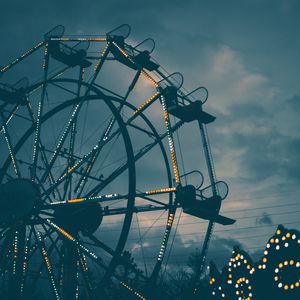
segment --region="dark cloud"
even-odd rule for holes
[[[269,225],[273,224],[273,222],[272,218],[268,213],[264,212],[265,213],[262,213],[261,217],[257,218],[256,220],[256,224],[261,225]]]
[[[293,109],[298,113],[300,113],[300,96],[296,95],[295,96],[291,98],[286,101],[286,105],[290,105],[292,109]]]

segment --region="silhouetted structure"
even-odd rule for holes
[[[250,300],[250,299],[259,300],[267,299],[278,300],[293,300],[300,299],[300,232],[296,230],[289,230],[280,224],[275,233],[269,240],[263,253],[262,259],[254,263],[246,252],[238,248],[235,248],[228,264],[223,268],[221,274],[217,269],[213,261],[210,266],[210,279],[211,299]]]
[[[104,294],[111,284],[120,286],[128,297],[142,299],[156,299],[155,290],[166,252],[177,209],[182,208],[185,213],[209,221],[201,255],[200,263],[192,285],[196,286],[203,270],[215,222],[225,225],[231,225],[236,221],[220,215],[221,203],[228,195],[228,185],[216,178],[206,125],[214,121],[215,117],[203,110],[203,104],[208,100],[208,91],[202,85],[189,93],[183,86],[183,76],[177,72],[168,74],[151,56],[156,44],[149,38],[134,46],[130,45],[127,40],[131,30],[129,25],[124,24],[101,36],[66,36],[62,25],[57,26],[45,34],[43,40],[7,65],[0,68],[1,80],[5,78],[5,74],[39,50],[44,50],[40,55],[42,62],[37,66],[43,78],[33,85],[24,79],[14,84],[0,83],[0,112],[1,122],[0,133],[4,138],[1,146],[0,193],[0,279],[1,299],[25,299],[29,294],[38,295],[40,286],[49,290],[43,293],[57,300],[76,299],[81,296],[89,300]],[[124,251],[133,216],[144,212],[166,211],[165,227],[153,265],[147,276],[137,268],[132,258]],[[173,135],[186,123],[194,122],[199,129],[210,183],[205,187],[202,173],[196,169],[182,175]],[[136,178],[136,163],[141,161],[155,146],[163,164],[165,184],[145,191],[145,184],[139,189]],[[102,77],[107,63],[111,63],[129,71],[125,91],[116,89],[117,80],[108,75],[113,87],[103,87]],[[115,243],[103,242],[99,234],[102,225],[109,216],[123,216]],[[143,78],[145,87],[149,85],[148,97],[135,106],[128,100],[133,91]],[[163,132],[159,133],[149,115],[155,102],[161,112],[161,117],[165,126]],[[181,179],[196,173],[202,175],[196,188]],[[12,131],[15,127],[19,138],[14,138]],[[124,274],[119,272],[122,265],[126,266]],[[156,196],[165,195],[165,201]],[[134,144],[137,139],[141,144]]]

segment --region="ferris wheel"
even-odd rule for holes
[[[205,87],[199,87],[189,93],[183,86],[183,76],[177,72],[169,74],[151,55],[156,45],[152,39],[147,39],[133,46],[129,39],[130,29],[129,25],[122,25],[102,36],[69,36],[64,34],[64,27],[59,25],[44,35],[44,40],[1,69],[0,96],[0,140],[1,158],[0,167],[0,286],[2,299],[20,299],[43,292],[53,299],[93,299],[103,291],[109,289],[107,282],[118,284],[132,296],[141,299],[149,299],[149,287],[155,285],[165,258],[169,239],[176,212],[180,208],[184,213],[209,221],[201,256],[202,262],[199,268],[198,278],[202,273],[214,222],[231,226],[235,221],[219,214],[222,202],[228,194],[228,184],[216,179],[205,125],[212,122],[216,118],[201,108],[209,96]],[[203,187],[203,176],[199,169],[184,171],[177,153],[175,135],[185,123],[195,122],[199,125],[210,184]],[[151,214],[164,219],[165,224],[151,265],[141,271],[125,250],[134,230],[140,245],[138,253],[144,258],[143,241],[147,240],[147,234],[140,235],[139,218]],[[183,183],[182,179],[192,175],[198,176],[197,185]],[[127,264],[135,278],[125,278],[121,268]],[[7,83],[26,73],[15,83]],[[131,284],[139,277],[139,285]]]

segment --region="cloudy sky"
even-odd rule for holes
[[[40,40],[46,31],[58,24],[64,24],[67,34],[102,34],[123,23],[131,24],[132,31],[130,39],[133,43],[151,37],[157,42],[153,56],[170,72],[179,71],[184,75],[186,88],[190,90],[200,85],[207,87],[210,97],[204,108],[216,115],[217,119],[208,129],[218,178],[227,181],[230,187],[230,193],[222,209],[225,214],[237,218],[237,224],[228,229],[217,226],[211,248],[211,257],[217,260],[229,256],[229,250],[237,242],[254,254],[258,252],[280,222],[291,228],[300,228],[299,218],[300,148],[299,118],[300,108],[300,34],[300,3],[296,0],[251,0],[205,1],[201,0],[177,1],[100,1],[55,1],[18,1],[12,0],[1,3],[0,31],[1,35],[0,65],[3,65]],[[201,246],[206,223],[182,214],[177,231],[171,256],[173,262],[186,263],[188,253]],[[186,168],[191,169],[202,154],[197,128],[192,125],[188,125],[182,129],[182,141]],[[155,237],[161,233],[159,227],[145,243],[146,250],[150,259],[151,247],[159,241]],[[145,228],[155,219],[156,214],[141,219]],[[127,249],[134,248],[134,230]]]

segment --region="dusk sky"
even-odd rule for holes
[[[204,109],[216,116],[216,121],[208,126],[208,130],[218,179],[227,181],[230,192],[222,207],[223,214],[237,219],[236,225],[229,227],[216,226],[208,258],[216,260],[221,266],[230,255],[230,251],[235,244],[239,244],[257,259],[260,255],[269,237],[280,223],[289,228],[300,229],[300,124],[299,120],[300,108],[300,33],[300,2],[296,0],[250,0],[206,1],[200,0],[174,1],[95,1],[34,1],[3,1],[1,7],[0,32],[1,36],[0,65],[4,65],[44,38],[43,34],[60,23],[66,27],[66,34],[81,34],[92,35],[103,34],[123,23],[130,24],[132,31],[128,41],[135,44],[148,37],[155,39],[156,47],[152,55],[170,73],[178,71],[184,75],[184,87],[191,91],[198,86],[205,86],[209,92],[209,97]],[[185,264],[190,253],[201,247],[207,224],[202,220],[187,216],[183,212],[179,221],[169,263]],[[188,124],[180,132],[186,171],[202,166],[194,167],[203,156],[197,125]],[[149,264],[153,264],[153,250],[157,254],[157,246],[160,242],[166,218],[166,213],[156,228],[144,240],[145,251]],[[137,232],[135,219],[126,248],[140,257],[136,242]],[[140,217],[142,235],[159,214],[151,213]],[[174,231],[178,220],[176,217]]]

